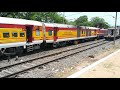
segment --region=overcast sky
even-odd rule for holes
[[[116,12],[64,12],[65,18],[69,20],[69,21],[73,21],[79,17],[85,15],[89,16],[88,17],[89,22],[91,18],[94,17],[99,16],[97,17],[103,18],[105,18],[103,19],[111,25],[114,26],[115,24],[115,18],[114,19],[113,16],[115,17],[116,14]],[[120,19],[119,21],[120,16],[120,12],[118,12],[117,17],[118,15],[117,20],[117,25],[120,25]],[[62,12],[61,12],[62,14],[64,13]]]

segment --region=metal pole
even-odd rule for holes
[[[114,36],[114,45],[115,45],[116,33],[116,29],[117,17],[117,11],[116,13],[115,21],[115,25]]]
[[[64,16],[65,12],[63,12],[63,25],[64,23]]]

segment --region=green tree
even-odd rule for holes
[[[63,23],[63,19],[65,24],[66,23],[69,22],[65,19],[67,18],[65,18],[59,14],[57,13],[59,12],[0,12],[0,16],[3,17],[18,18],[30,20],[34,20],[42,22],[58,23]]]
[[[74,25],[76,25],[75,21],[71,21],[67,22],[67,24]]]
[[[90,24],[94,27],[103,28],[108,28],[110,25],[106,22],[105,21],[103,18],[95,17],[93,17],[90,22],[92,23]]]
[[[63,19],[66,24],[67,22],[67,20],[56,12],[34,12],[34,13],[31,17],[32,20],[36,20],[42,22],[55,23],[63,23]]]
[[[85,14],[84,16],[80,16],[79,18],[75,20],[75,24],[79,26],[87,26],[91,24],[88,22],[88,18]]]
[[[31,12],[0,12],[0,16],[3,17],[18,18],[27,19],[31,19],[31,16],[34,14]]]

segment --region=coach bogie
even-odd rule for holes
[[[2,48],[1,50],[1,54],[4,55],[8,56],[9,55],[17,55],[15,54],[19,55],[23,53],[24,49],[22,46],[20,47],[16,47],[6,48]]]
[[[4,53],[6,49],[5,48],[1,48],[0,51],[0,55],[1,57]]]

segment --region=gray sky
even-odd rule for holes
[[[70,21],[74,21],[76,19],[81,16],[85,15],[89,16],[88,17],[89,22],[91,18],[94,17],[99,16],[97,17],[103,18],[105,18],[103,19],[111,25],[114,26],[115,24],[115,18],[114,19],[113,16],[115,17],[115,15],[117,13],[113,12],[64,12],[65,18]],[[117,25],[120,25],[120,19],[119,21],[120,16],[120,12],[118,12],[117,23]],[[64,13],[62,12],[61,12],[62,14]]]

